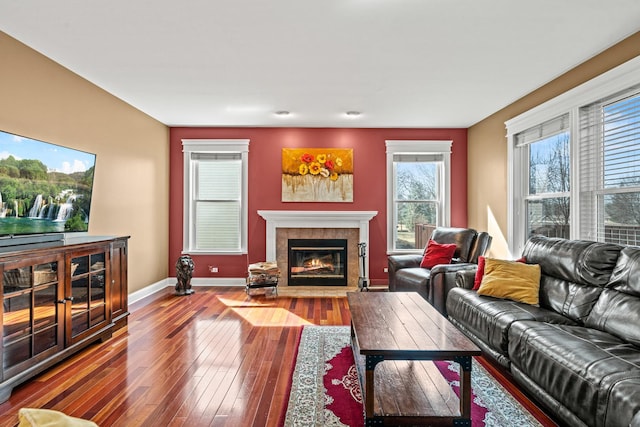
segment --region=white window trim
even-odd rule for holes
[[[387,176],[387,254],[400,253],[417,253],[422,252],[422,248],[411,251],[402,251],[394,250],[394,238],[393,229],[395,222],[393,191],[394,185],[393,162],[393,158],[395,154],[442,154],[444,166],[444,178],[441,189],[444,199],[444,212],[440,212],[439,218],[443,219],[441,226],[450,227],[451,196],[451,162],[450,158],[451,154],[452,140],[386,140]]]
[[[522,164],[527,159],[516,158],[515,147],[515,135],[532,127],[569,112],[570,130],[571,176],[572,182],[570,194],[571,200],[571,227],[570,238],[576,239],[580,236],[579,187],[574,184],[578,182],[579,172],[578,157],[573,153],[578,153],[579,133],[579,108],[626,89],[640,83],[640,55],[609,71],[602,74],[552,99],[505,122],[507,133],[508,176],[507,181],[508,196],[507,205],[507,217],[508,223],[507,238],[510,255],[514,256],[521,253],[526,239],[524,227],[515,220],[522,222],[524,212],[521,211],[524,206],[522,199],[524,181],[523,173],[516,176],[515,169],[516,163]]]
[[[184,176],[183,205],[183,254],[212,255],[231,255],[248,254],[248,156],[250,139],[182,139],[183,153],[183,172]],[[207,250],[198,250],[190,247],[195,240],[190,221],[192,210],[192,194],[194,187],[194,175],[190,167],[190,159],[191,153],[240,153],[242,160],[242,213],[241,236],[241,246],[239,251],[230,252],[228,251],[222,252]]]

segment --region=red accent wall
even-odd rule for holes
[[[249,202],[248,255],[238,256],[193,256],[196,267],[193,277],[246,277],[247,264],[265,260],[266,222],[257,214],[258,210],[340,210],[379,211],[370,224],[370,245],[368,249],[370,260],[370,277],[372,284],[386,284],[386,274],[382,270],[387,265],[386,242],[386,161],[385,140],[452,140],[451,203],[451,226],[467,227],[467,129],[384,129],[336,128],[170,128],[170,182],[169,271],[174,273],[174,265],[182,250],[183,216],[183,164],[182,139],[249,139]],[[354,167],[354,194],[352,203],[303,203],[281,202],[281,148],[322,148],[352,148]],[[209,264],[219,267],[219,273],[209,273],[208,268]]]

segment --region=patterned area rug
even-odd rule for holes
[[[302,332],[294,371],[291,382],[291,390],[286,414],[283,421],[283,426],[362,426],[364,422],[362,396],[350,344],[350,329],[346,326],[305,326]],[[525,427],[542,425],[529,413],[494,379],[474,359],[473,363],[472,386],[473,395],[472,412],[472,427]],[[439,362],[435,364],[457,394],[459,391],[458,365],[452,362]]]

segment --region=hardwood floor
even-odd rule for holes
[[[115,426],[277,426],[284,407],[297,339],[303,325],[349,325],[350,319],[346,298],[329,296],[317,297],[279,295],[276,299],[257,292],[249,298],[241,287],[198,287],[194,296],[176,297],[170,287],[139,306],[132,306],[128,327],[116,332],[110,340],[92,346],[15,389],[10,399],[0,406],[0,426],[16,426],[18,422],[17,410],[23,406],[58,410],[70,415],[92,420],[102,427]]]
[[[18,410],[22,407],[48,408],[61,411],[69,415],[92,420],[102,427],[117,426],[175,427],[180,426],[278,426],[288,395],[287,385],[291,374],[298,337],[303,325],[350,325],[350,317],[345,290],[355,291],[351,289],[332,290],[305,288],[299,291],[282,288],[277,298],[264,294],[264,290],[252,291],[253,297],[246,296],[243,287],[198,287],[195,294],[185,297],[175,297],[171,287],[130,307],[129,325],[115,333],[111,339],[94,345],[14,389],[11,399],[0,405],[0,427],[13,427],[18,425]],[[510,391],[546,426],[556,425],[512,386]],[[494,369],[493,375],[499,378],[502,374]],[[503,384],[510,381],[502,377]]]

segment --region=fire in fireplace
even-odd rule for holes
[[[300,285],[331,286],[347,286],[347,239],[288,239],[288,286]]]

